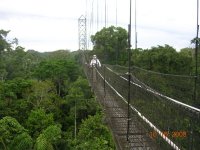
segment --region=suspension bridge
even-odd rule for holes
[[[106,122],[111,130],[118,150],[130,150],[128,149],[139,150],[167,150],[172,149],[179,150],[183,149],[192,150],[196,150],[200,148],[200,109],[197,108],[186,103],[187,97],[183,96],[181,100],[174,99],[160,92],[160,91],[156,86],[153,88],[149,86],[151,82],[146,79],[150,80],[154,78],[155,74],[154,72],[150,73],[144,70],[137,68],[132,68],[131,71],[130,98],[130,102],[128,106],[128,79],[127,68],[125,67],[114,65],[104,65],[101,67],[89,67],[88,63],[83,55],[82,65],[83,64],[84,71],[99,102],[102,106],[106,116]],[[183,83],[191,83],[190,79],[184,76],[181,82],[187,81]],[[175,87],[174,91],[177,98],[181,96],[177,91],[178,87]],[[185,89],[182,86],[183,93],[190,92],[191,88]],[[177,78],[177,76],[169,78],[174,82],[173,78]],[[170,75],[162,75],[166,78]],[[158,77],[161,74],[156,74]],[[156,84],[155,81],[152,82]],[[158,83],[158,85],[163,83]]]
[[[102,106],[103,109],[106,116],[105,122],[107,123],[111,130],[118,150],[169,150],[173,149],[178,150],[200,150],[200,106],[199,102],[200,96],[196,89],[200,89],[200,84],[198,79],[197,64],[196,67],[196,76],[188,76],[164,74],[146,70],[133,66],[126,67],[115,65],[102,65],[102,67],[89,67],[88,57],[84,52],[87,48],[87,42],[86,19],[83,15],[78,19],[79,25],[79,50],[82,50],[82,63],[85,74],[95,94],[97,99]],[[130,8],[130,19],[128,36],[129,54],[129,63],[130,61],[131,37],[131,6]],[[135,25],[136,45],[135,49],[137,49],[137,43],[136,20],[135,21]],[[198,38],[198,19],[197,21],[197,40]],[[198,43],[196,43],[196,55],[197,53],[197,47]],[[106,26],[106,14],[105,16],[105,28]]]

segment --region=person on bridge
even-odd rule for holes
[[[90,63],[91,71],[92,85],[92,86],[94,90],[96,85],[97,79],[97,75],[96,68],[101,67],[101,64],[99,60],[96,55],[93,55],[93,57]]]
[[[99,60],[96,55],[93,55],[93,57],[90,63],[90,67],[96,67],[94,66],[98,67],[101,67],[101,64]]]

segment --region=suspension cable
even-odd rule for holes
[[[187,78],[194,78],[197,76],[187,75],[173,74],[168,74],[154,71],[141,68],[137,66],[132,66],[131,68],[133,69],[134,68],[144,71],[148,73],[151,73],[159,75],[168,76],[176,77]],[[117,65],[106,65],[109,66],[114,66],[126,69],[128,67]]]
[[[199,41],[198,37],[199,31],[199,0],[197,0],[197,30],[196,28],[197,32],[196,34],[195,49],[195,74],[196,78],[195,76],[194,89],[194,100],[196,103],[197,98],[197,94],[196,90],[197,92],[197,87],[198,73],[198,51]]]
[[[130,20],[128,27],[128,100],[127,104],[128,104],[127,108],[128,106],[127,111],[128,111],[127,114],[128,114],[127,119],[127,141],[129,141],[129,136],[130,120],[130,83],[131,77],[130,73],[131,59],[131,33],[132,19],[131,21],[132,17],[132,5],[131,0],[130,1],[130,18],[129,22]]]

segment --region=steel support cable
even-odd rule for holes
[[[132,86],[133,89],[130,90],[136,91],[134,90],[138,89],[137,92],[133,92],[136,93],[138,93],[139,95],[136,96],[134,93],[134,96],[133,94],[134,98],[144,96],[144,93],[143,92],[147,93],[146,94],[150,93],[149,98],[152,96],[153,97],[154,95],[158,98],[163,100],[164,99],[159,96],[154,94],[153,96],[150,91],[149,93],[148,91],[143,89],[144,88],[148,88],[144,86],[146,85],[145,84],[143,85],[140,84],[136,82],[135,84],[137,84],[141,86],[140,88],[136,88],[139,86]],[[140,109],[134,105],[134,107],[135,107],[141,112],[149,119],[160,128],[160,126],[159,126],[157,121],[157,123],[153,122],[156,121],[153,119],[155,119],[154,117],[150,119],[148,115],[148,114],[152,114],[151,113],[149,110],[147,113],[145,113],[146,111],[143,112],[142,109]],[[126,93],[122,92],[114,87],[118,92],[121,95],[126,99]],[[106,72],[110,72],[111,75],[113,73],[114,74],[110,68],[109,71]],[[167,123],[169,122],[165,122],[164,124],[168,126],[168,128],[170,127],[167,125],[171,125]],[[127,80],[121,79],[121,83],[122,82],[126,81],[127,83]],[[160,105],[161,103],[161,102],[164,103],[168,101],[161,101],[160,99]],[[166,131],[164,127],[164,130],[162,132],[164,133]],[[159,113],[157,110],[156,112],[152,112],[155,113]],[[141,94],[142,94],[141,96],[139,93],[142,92]],[[137,101],[135,101],[136,103],[137,105]],[[159,119],[164,119],[162,118],[161,118]],[[108,82],[110,83],[109,80]],[[170,118],[173,116],[169,117]],[[166,121],[165,118],[164,120]],[[177,144],[175,141],[174,142]],[[111,79],[113,79],[112,77]],[[134,77],[133,78],[134,80]],[[133,82],[134,84],[134,81]],[[140,89],[142,90],[139,90]],[[146,91],[148,92],[145,92]],[[159,111],[159,108],[158,109]],[[176,130],[175,131],[176,133]]]
[[[195,78],[194,76],[181,75],[167,74],[160,73],[156,72],[149,71],[142,69],[138,68],[134,68],[134,71],[132,72],[136,77],[149,86],[157,91],[174,99],[180,100],[182,102],[193,106],[198,108],[198,105],[195,104],[192,99],[193,97],[193,87],[193,82]],[[156,80],[161,82],[157,82],[155,83]]]
[[[196,112],[198,114],[200,114],[200,109],[197,108],[181,102],[179,101],[164,95],[154,90],[146,85],[146,87],[149,87],[147,88],[142,88],[144,87],[131,81],[131,85],[132,84],[145,90],[155,95],[157,95],[166,99],[172,102],[185,108],[191,110],[189,111]],[[125,78],[126,77],[120,76],[121,78],[127,81],[129,80]],[[113,72],[114,74],[115,72],[113,70],[107,67],[107,69]],[[143,84],[144,86],[144,83]]]
[[[197,31],[196,35],[195,48],[195,74],[196,78],[195,76],[194,87],[194,100],[196,103],[197,99],[197,88],[198,74],[198,55],[199,41],[199,36],[198,38],[199,34],[199,0],[197,0],[197,27],[196,31],[197,29],[196,33]]]
[[[131,67],[134,68],[135,68],[146,72],[160,75],[167,76],[179,77],[186,78],[195,78],[196,76],[183,75],[173,74],[167,74],[154,71],[148,70],[135,66]]]
[[[195,78],[196,76],[183,75],[173,74],[167,74],[154,71],[144,69],[136,66],[132,66],[131,69],[135,68],[146,72],[160,75],[167,76],[179,77],[186,78]],[[115,68],[115,66],[123,69],[127,69],[128,67],[117,65],[110,65],[106,64],[106,66],[111,68],[112,67],[114,66]]]
[[[181,106],[186,108],[187,109],[191,110],[193,112],[194,111],[198,114],[200,114],[200,109],[197,108],[181,102],[179,101],[164,95],[156,91],[143,83],[141,84],[146,86],[144,87],[146,88],[142,88],[156,95],[160,95],[159,96],[171,101],[179,105],[181,105]],[[143,86],[140,85],[141,89]],[[123,77],[126,81],[127,79]]]
[[[130,104],[129,103],[130,108],[135,112],[136,112],[137,115],[145,122],[164,139],[170,146],[176,150],[180,150],[181,149],[166,136],[152,123],[144,116],[133,106]],[[127,100],[110,84],[106,79],[105,82],[123,101],[124,102],[127,104],[128,104]],[[96,70],[100,77],[104,80],[104,78],[102,74],[96,69]]]
[[[109,68],[106,67],[107,71],[107,76],[111,76],[106,78],[112,83],[112,84],[115,88],[116,89],[119,91],[121,91],[121,93],[119,94],[125,95],[126,98],[129,98],[127,97],[128,93],[128,89],[127,91],[128,86],[126,81],[125,80],[121,80],[120,76],[119,76],[111,71],[110,72]]]
[[[133,66],[131,72],[139,79],[144,82],[152,88],[156,90],[160,93],[162,93],[165,95],[174,99],[181,100],[181,102],[188,104],[192,99],[194,96],[194,90],[190,87],[193,87],[193,82],[195,78],[196,80],[195,76],[184,75],[170,74],[165,74],[157,72],[147,70],[134,66]],[[127,67],[123,66],[115,65],[106,65],[110,68],[119,74],[120,73],[121,74],[127,72]],[[154,83],[154,80],[157,79],[157,78],[163,82],[158,83]],[[191,103],[188,105],[191,105],[198,108],[198,104],[197,106],[195,102],[192,105]],[[163,86],[167,87],[167,89],[165,92],[163,88],[162,89]],[[198,82],[197,85],[199,89],[200,84]],[[198,100],[199,98],[199,94],[197,98]]]
[[[178,99],[182,101],[180,102],[186,103],[193,97],[194,97],[193,91],[191,88],[193,82],[192,82],[195,78],[195,76],[183,75],[169,74],[165,74],[144,69],[134,66],[131,68],[134,69],[134,73],[133,71],[131,72],[135,74],[134,75],[142,81],[144,80],[146,84],[147,84],[153,88],[161,93],[164,92],[162,88],[162,86],[167,86],[168,88],[167,94],[166,92],[165,95],[171,95],[168,97],[173,97],[174,99]],[[106,65],[113,70],[118,73],[123,73],[127,72],[127,67],[116,65]],[[163,82],[162,82],[159,84],[154,84],[154,79],[158,77],[159,79],[162,78],[163,78]],[[151,76],[149,79],[149,72]],[[198,107],[196,106],[194,104],[194,107]]]

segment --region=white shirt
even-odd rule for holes
[[[91,68],[93,66],[101,67],[101,63],[100,63],[99,59],[95,59],[93,58],[90,63]]]

